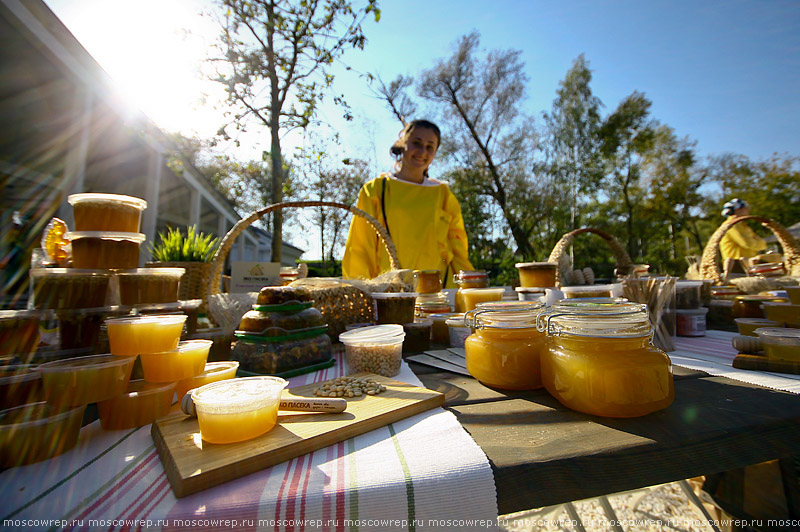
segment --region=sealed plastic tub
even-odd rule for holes
[[[701,307],[694,309],[676,309],[676,331],[678,336],[691,337],[701,337],[706,335],[706,316],[709,308]]]
[[[262,336],[239,331],[235,334],[236,340],[230,355],[231,360],[238,361],[241,370],[262,375],[279,374],[325,362],[331,358],[332,350],[332,343],[326,332],[326,327],[318,327],[307,330],[285,331],[283,335],[273,336]]]
[[[0,411],[0,467],[14,467],[38,462],[62,454],[75,446],[80,431],[85,405],[62,409],[43,402],[38,402]]]
[[[572,286],[563,286],[560,288],[566,299],[575,298],[600,298],[613,297],[612,288],[613,290],[612,284],[600,284],[596,285]]]
[[[501,287],[487,287],[485,288],[475,288],[463,289],[461,292],[463,300],[464,310],[465,312],[474,309],[478,305],[482,303],[502,300],[505,289]]]
[[[703,281],[685,280],[676,281],[676,309],[696,309],[700,307],[702,303],[701,293],[703,285]]]
[[[6,366],[0,366],[0,410],[6,409],[22,405],[28,403],[37,402],[43,400],[43,396],[41,375],[37,370],[35,365],[10,365]]]
[[[192,391],[191,396],[196,409],[201,436],[204,441],[217,444],[231,443],[253,439],[272,430],[277,423],[278,407],[281,393],[288,383],[283,378],[266,377],[249,377],[226,380],[205,385]]]
[[[106,303],[109,285],[113,274],[105,270],[99,270],[68,268],[35,268],[30,271],[33,287],[33,302],[35,307],[41,309],[61,309],[94,308],[103,307]]]
[[[214,382],[234,378],[239,365],[238,361],[220,361],[218,362],[209,362],[205,364],[203,373],[196,376],[181,380],[176,384],[177,403],[180,404],[185,394],[192,389]]]
[[[174,382],[200,375],[204,370],[212,341],[199,339],[180,341],[176,349],[170,351],[152,354],[140,354],[144,381],[155,383]]]
[[[100,193],[83,193],[70,195],[67,201],[72,204],[76,231],[111,231],[135,233],[139,232],[142,212],[147,206],[146,200],[130,196]]]
[[[120,305],[128,305],[166,303],[173,303],[178,301],[180,281],[186,270],[182,268],[139,268],[135,269],[119,271],[116,273],[119,285]]]
[[[431,332],[433,320],[426,318],[417,318],[414,322],[403,324],[403,328],[405,335],[403,346],[403,353],[419,353],[430,349]]]
[[[187,316],[183,315],[148,315],[142,316],[116,318],[106,320],[107,329],[111,353],[118,356],[134,356],[142,354],[151,354],[171,351],[177,348]]]
[[[400,372],[402,357],[402,348],[405,335],[402,325],[390,324],[357,329],[340,334],[339,339],[345,346],[347,363],[350,373],[369,372],[389,377],[395,376]]]
[[[413,322],[416,302],[418,294],[413,292],[395,293],[376,292],[371,294],[374,302],[376,321],[379,324],[396,324],[401,325],[405,323]]]
[[[134,357],[117,357],[105,354],[60,360],[46,363],[39,366],[37,371],[41,372],[45,396],[48,403],[58,406],[72,406],[92,403],[108,399],[124,392],[131,375]]]
[[[138,266],[140,245],[145,240],[145,235],[140,233],[91,231],[67,233],[66,238],[71,241],[73,256],[73,267],[83,269],[133,269]]]
[[[736,318],[734,321],[736,322],[738,329],[740,335],[757,337],[755,330],[759,328],[773,327],[780,327],[783,325],[779,322],[763,318]]]
[[[796,362],[800,362],[800,329],[788,328],[760,328],[755,331],[761,340],[766,357],[775,359]]]
[[[98,403],[98,410],[101,426],[104,430],[118,430],[135,428],[150,424],[157,419],[169,414],[175,389],[176,382],[162,383],[151,383],[140,380],[136,380],[128,383],[126,390],[122,394]]]
[[[0,355],[8,355],[17,354],[23,359],[28,359],[30,354],[34,352],[40,340],[39,326],[41,315],[40,311],[30,310],[0,310]]]
[[[558,264],[554,262],[527,262],[525,263],[518,263],[515,265],[518,271],[521,287],[540,287],[545,288],[555,286]]]

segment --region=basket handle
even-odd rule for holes
[[[617,270],[621,273],[629,273],[633,268],[633,263],[627,252],[617,238],[610,234],[602,230],[589,227],[573,230],[563,235],[554,247],[547,261],[559,263],[561,255],[565,253],[566,249],[573,241],[576,236],[583,233],[593,233],[603,238],[615,254]],[[560,276],[560,269],[556,268],[556,284],[559,285],[561,281]]]
[[[768,218],[752,215],[729,218],[721,224],[708,240],[702,255],[700,267],[700,274],[703,279],[711,279],[717,284],[722,283],[722,273],[716,259],[719,243],[726,232],[735,224],[750,219],[760,222],[762,226],[766,227],[774,233],[784,252],[784,262],[790,275],[800,275],[800,249],[796,240],[780,223]]]
[[[400,270],[400,265],[395,247],[386,229],[373,217],[364,211],[355,207],[341,203],[326,201],[289,201],[270,205],[238,221],[223,238],[212,260],[210,287],[210,294],[216,294],[220,292],[220,283],[223,266],[226,258],[236,238],[248,227],[254,222],[270,212],[289,207],[295,207],[299,208],[320,206],[341,208],[349,211],[353,214],[362,217],[375,231],[383,243],[389,256],[390,265],[393,270]]]

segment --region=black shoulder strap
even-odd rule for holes
[[[383,176],[382,181],[381,204],[382,213],[384,222],[387,232],[391,239],[391,234],[389,229],[387,215],[386,217],[385,202],[386,184],[387,178]]]

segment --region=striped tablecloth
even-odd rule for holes
[[[0,524],[4,529],[47,530],[265,530],[286,531],[479,530],[496,529],[497,518],[496,491],[488,459],[451,413],[437,408],[250,475],[180,499],[174,497],[150,434],[150,426],[124,431],[103,431],[97,421],[82,429],[77,446],[65,454],[37,464],[9,469],[0,474]],[[331,379],[347,372],[340,355],[335,366],[315,373],[290,379],[290,387]],[[421,383],[404,362],[398,379],[421,387]]]
[[[752,371],[731,367],[737,352],[732,345],[732,340],[737,334],[723,331],[708,330],[705,337],[675,337],[675,343],[676,349],[668,354],[674,364],[693,369],[704,371],[715,376],[720,376],[769,388],[795,393],[800,393],[800,375],[789,374],[761,371]]]

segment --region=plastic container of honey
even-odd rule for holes
[[[103,342],[102,326],[106,319],[123,314],[117,307],[102,307],[98,308],[74,309],[58,310],[56,314],[58,318],[60,344],[61,350],[82,349],[89,349],[93,352],[98,352]]]
[[[476,288],[462,289],[461,294],[463,299],[464,311],[465,312],[475,309],[480,304],[495,301],[501,301],[505,292],[505,289],[501,287],[494,287],[490,288]]]
[[[559,289],[564,293],[565,298],[604,298],[613,296],[611,284],[599,284],[597,285],[569,286],[563,286]]]
[[[637,417],[665,408],[675,399],[671,361],[665,353],[651,344],[653,332],[645,305],[629,303],[615,305],[594,306],[588,305],[565,311],[553,310],[547,314],[546,325],[550,347],[541,357],[542,380],[549,393],[566,407],[589,414],[607,417]]]
[[[124,195],[97,193],[82,193],[70,195],[67,201],[72,204],[76,231],[111,231],[135,233],[139,232],[142,212],[147,206],[146,200]]]
[[[414,322],[403,324],[403,328],[405,335],[403,346],[403,353],[419,353],[428,350],[430,347],[431,333],[433,320],[426,318],[417,318]]]
[[[113,430],[130,429],[150,424],[156,419],[168,415],[172,404],[176,383],[151,383],[140,380],[129,381],[124,393],[98,403],[98,411],[101,427],[105,430]]]
[[[30,272],[33,288],[33,302],[35,307],[41,309],[61,309],[94,308],[103,307],[107,301],[109,285],[112,278],[112,273],[104,270],[92,270],[72,268],[34,268]]]
[[[413,322],[417,295],[415,292],[393,293],[376,292],[371,294],[375,307],[376,324],[396,324],[401,325],[405,323]]]
[[[527,262],[523,263],[517,263],[515,266],[518,270],[521,287],[538,287],[544,288],[556,286],[556,275],[558,264],[553,262]]]
[[[80,431],[85,404],[66,409],[60,409],[44,402],[37,402],[0,411],[0,467],[14,467],[38,462],[62,454],[75,446]]]
[[[145,240],[145,234],[139,233],[92,231],[66,233],[66,238],[71,241],[73,267],[83,269],[135,269],[139,263],[139,252],[140,244]]]
[[[48,403],[57,406],[72,406],[89,404],[108,399],[124,392],[130,377],[134,361],[133,357],[116,357],[112,355],[104,354],[53,361],[40,365],[37,370],[41,373],[45,397]]]
[[[0,356],[17,354],[23,361],[31,358],[40,340],[39,326],[41,313],[35,310],[0,310]]]
[[[764,302],[763,307],[765,318],[785,324],[786,327],[796,328],[800,328],[800,305],[783,302]]]
[[[278,377],[261,376],[231,379],[207,384],[191,391],[191,396],[196,408],[201,437],[206,442],[219,444],[239,442],[255,438],[269,432],[277,423],[278,406],[282,390],[287,386],[288,382]]]
[[[697,280],[680,280],[676,282],[676,309],[697,309],[702,305],[701,293],[703,285],[703,281]]]
[[[140,355],[144,380],[153,383],[174,382],[200,375],[204,370],[210,348],[213,342],[209,340],[198,339],[200,340],[188,340],[179,342],[176,349],[161,353]]]
[[[185,268],[142,268],[138,269],[120,271],[116,272],[119,286],[120,304],[125,305],[173,303],[178,301],[180,281],[185,272]]]
[[[765,302],[788,302],[787,298],[773,296],[755,295],[738,295],[734,297],[732,313],[735,318],[765,318],[765,312],[762,306]]]
[[[184,395],[191,390],[210,383],[234,378],[239,365],[238,361],[221,361],[217,362],[209,362],[205,364],[203,373],[195,376],[178,381],[176,386],[177,400],[178,404],[180,404]]]
[[[762,318],[736,318],[734,321],[736,322],[738,329],[740,335],[757,337],[755,330],[759,328],[776,327],[781,327],[782,323]]]
[[[349,373],[370,372],[389,377],[396,376],[400,371],[402,359],[402,349],[405,336],[402,325],[390,324],[371,326],[345,332],[339,335],[339,341],[345,345],[345,352]]]
[[[416,287],[415,291],[420,294],[433,294],[441,292],[443,287],[442,284],[441,274],[439,270],[432,269],[430,270],[414,270],[414,276],[416,279]]]
[[[788,328],[780,328],[760,328],[756,330],[756,333],[761,340],[766,357],[775,359],[796,362],[800,361],[800,329]]]
[[[483,270],[462,270],[453,275],[453,280],[458,288],[456,292],[454,303],[455,311],[462,314],[467,310],[471,310],[466,308],[463,293],[464,289],[479,288],[485,288],[489,286],[489,278],[487,272]]]
[[[106,320],[106,324],[111,353],[118,356],[133,357],[137,355],[161,353],[176,350],[187,315],[175,315],[152,315],[116,318]]]
[[[36,369],[36,365],[16,365],[0,366],[0,410],[6,409],[43,400],[43,396],[41,375]]]
[[[447,346],[450,345],[450,337],[449,328],[446,320],[458,314],[450,312],[447,313],[435,314],[428,316],[432,323],[431,328],[431,339],[433,343]],[[459,315],[463,318],[463,314]]]
[[[547,348],[546,336],[544,332],[537,330],[537,319],[545,307],[541,302],[488,302],[465,314],[465,323],[475,331],[465,340],[466,368],[470,374],[485,385],[495,388],[513,390],[528,390],[542,387],[540,367],[540,357]]]

